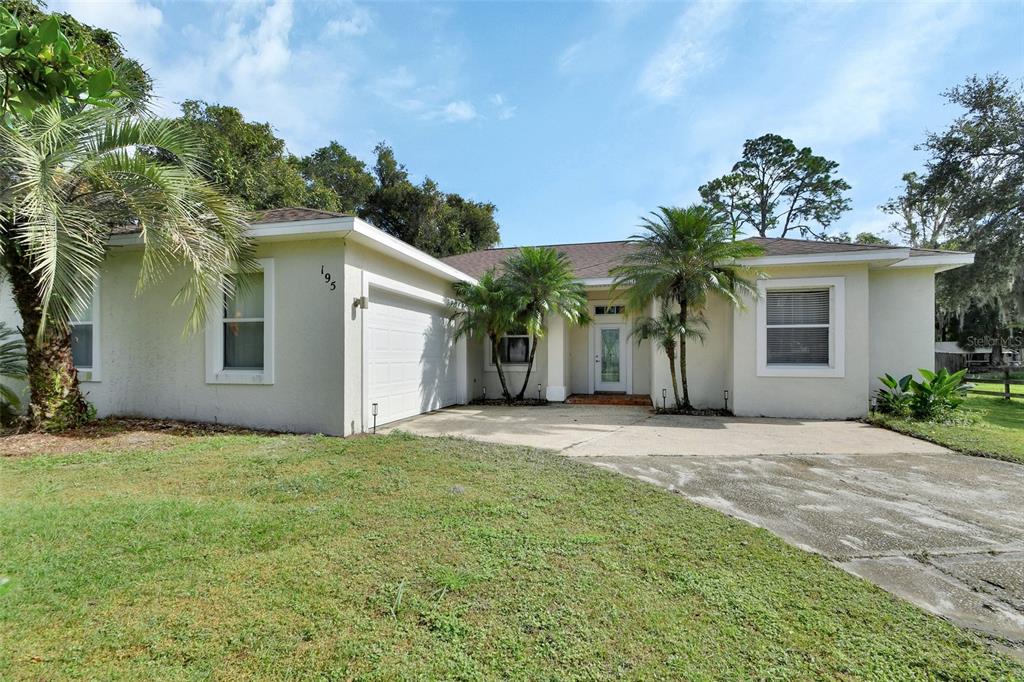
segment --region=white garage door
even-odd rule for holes
[[[457,386],[455,356],[455,347],[443,307],[391,293],[371,289],[370,304],[367,312],[368,406],[378,402],[377,424],[383,424],[456,403]]]

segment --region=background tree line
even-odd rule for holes
[[[375,162],[370,168],[335,140],[301,158],[288,153],[284,140],[278,137],[270,124],[246,121],[238,108],[190,100],[182,104],[182,115],[178,120],[195,133],[204,144],[209,162],[208,179],[219,184],[253,210],[287,207],[307,207],[355,214],[388,233],[438,258],[494,246],[500,239],[494,204],[469,200],[456,193],[445,193],[429,176],[417,184],[412,181],[405,166],[398,161],[392,148],[383,142],[375,146]]]
[[[936,338],[957,341],[966,348],[992,346],[993,363],[1001,363],[1002,340],[1024,336],[1024,88],[997,73],[983,78],[976,76],[942,94],[962,112],[942,133],[930,133],[917,148],[928,155],[922,171],[904,173],[899,195],[879,207],[894,218],[889,230],[903,243],[916,248],[971,251],[976,254],[975,264],[937,275],[936,294]],[[852,239],[848,233],[828,231],[851,206],[846,194],[850,187],[838,174],[838,164],[775,134],[768,134],[745,142],[741,158],[728,173],[703,185],[699,190],[703,201],[728,217],[735,235],[745,231],[763,237],[809,237],[821,240],[883,245],[892,243],[888,238],[864,231]]]

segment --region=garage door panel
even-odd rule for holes
[[[367,340],[368,403],[378,402],[378,423],[382,424],[453,404],[456,400],[456,369],[454,359],[454,344],[444,309],[440,306],[419,301],[387,292],[371,290],[370,305],[367,314],[368,335]]]

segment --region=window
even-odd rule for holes
[[[599,305],[594,307],[595,315],[619,315],[624,314],[624,306],[620,305]]]
[[[498,351],[502,364],[527,364],[529,357],[530,339],[524,330],[519,330],[514,334],[507,335],[499,340],[498,345]],[[497,365],[493,357],[491,357],[491,365]]]
[[[207,329],[207,383],[273,384],[273,357],[274,275],[272,259],[260,259],[258,263],[261,271],[234,275],[233,291],[225,295]]]
[[[811,278],[759,281],[760,297],[757,304],[757,342],[758,376],[779,376],[844,377],[844,343],[845,329],[844,278]]]
[[[767,364],[772,365],[805,365],[828,366],[830,362],[830,293],[828,289],[794,291],[772,290],[767,292],[766,302],[767,320]]]
[[[71,346],[74,365],[78,371],[80,379],[84,381],[99,381],[99,287],[97,282],[88,301],[86,308],[78,313],[71,316],[70,323]]]
[[[238,275],[234,280],[234,292],[225,295],[223,329],[223,369],[258,370],[263,371],[264,365],[264,272]]]

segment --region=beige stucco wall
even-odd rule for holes
[[[729,388],[732,342],[732,311],[728,302],[718,296],[710,298],[703,312],[708,325],[704,340],[687,340],[687,376],[691,403],[698,408],[721,409],[724,405],[724,390]],[[662,388],[666,389],[667,404],[671,405],[673,398],[672,382],[667,355],[662,348],[655,346],[650,358],[651,373],[650,394],[657,405],[662,405]],[[676,354],[677,373],[680,355],[677,349]],[[682,397],[682,384],[678,389]]]
[[[589,341],[591,330],[589,325],[572,327],[569,334],[569,362],[570,380],[569,385],[570,393],[585,394],[590,393],[589,382],[589,368],[592,361],[592,356],[589,350]]]
[[[568,326],[565,349],[568,393],[587,394],[592,392],[590,372],[593,361],[593,350],[591,346],[591,325]],[[648,394],[651,389],[651,344],[646,341],[639,343],[631,338],[626,341],[631,345],[631,355],[632,389],[634,394]],[[501,389],[496,370],[485,362],[489,355],[484,340],[477,340],[470,354],[470,375],[479,368],[489,397],[501,396]],[[551,351],[548,338],[542,338],[539,343],[535,365],[527,392],[527,397],[534,398],[537,393],[537,384],[541,383],[541,394],[545,395],[549,384],[548,359]],[[515,394],[522,385],[525,367],[521,366],[505,367],[510,390]],[[597,302],[610,303],[609,291],[605,290],[588,290],[588,299],[592,305]],[[627,317],[627,335],[631,330],[631,323]]]
[[[755,304],[749,301],[745,310],[734,310],[733,369],[733,389],[731,395],[734,413],[741,416],[761,416],[827,418],[849,418],[865,415],[868,405],[869,311],[868,267],[864,265],[832,266],[823,267],[780,267],[768,269],[764,273],[770,278],[841,277],[845,280],[845,364],[843,377],[757,377],[757,337]]]
[[[480,340],[475,344],[478,350],[474,353],[476,365],[471,371],[478,371],[481,378],[481,385],[486,387],[486,393],[489,399],[501,398],[502,393],[501,386],[495,366],[489,362],[490,354],[485,341]],[[547,362],[548,347],[547,338],[543,338],[539,341],[533,369],[530,374],[529,384],[526,391],[525,397],[529,399],[537,399],[537,383],[541,384],[541,396],[545,396],[548,383]],[[522,386],[526,376],[526,364],[509,365],[504,363],[503,368],[510,393],[515,396]]]
[[[934,364],[934,323],[935,317],[934,274],[931,268],[871,270],[869,278],[870,319],[870,341],[869,388],[872,393],[881,386],[877,378],[886,373],[899,377],[908,374],[919,376],[919,368],[932,369]]]
[[[21,319],[16,307],[7,277],[0,272],[0,320],[9,328],[17,332],[21,323]],[[27,382],[1,378],[0,383],[14,390],[16,394],[20,396],[21,404],[19,411],[24,411],[28,398],[28,387]],[[16,338],[20,339],[20,335]]]
[[[275,383],[271,385],[206,384],[204,333],[183,336],[187,309],[170,304],[184,276],[171,278],[135,296],[141,250],[112,250],[103,268],[100,287],[101,381],[83,383],[83,387],[101,415],[136,415],[245,425],[270,429],[341,433],[344,398],[342,387],[343,361],[341,339],[345,295],[340,288],[331,292],[320,275],[321,264],[331,272],[342,272],[343,246],[339,239],[298,242],[275,242],[258,246],[257,257],[274,259],[275,274]]]
[[[363,283],[375,276],[389,278],[444,300],[451,294],[450,282],[362,245],[330,238],[299,241],[273,241],[260,243],[256,256],[273,259],[275,272],[274,381],[272,385],[206,384],[206,343],[203,331],[190,336],[183,335],[187,309],[170,305],[185,276],[172,277],[135,295],[141,249],[112,249],[104,265],[100,285],[100,329],[101,381],[83,382],[83,389],[101,416],[114,415],[146,416],[245,425],[258,428],[348,435],[370,427],[362,418],[362,311],[351,303],[363,290]],[[0,319],[17,325],[18,317],[5,284],[0,284]],[[339,283],[332,291],[325,281],[321,268]],[[472,387],[473,377],[464,380]]]

